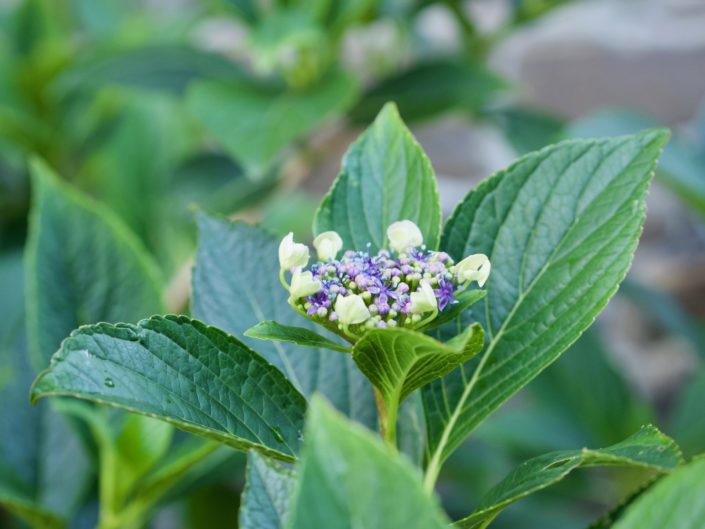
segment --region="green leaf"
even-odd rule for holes
[[[643,427],[640,431],[619,443],[604,449],[595,449],[567,450],[550,453],[525,461],[494,487],[481,499],[475,512],[468,517],[456,522],[455,526],[464,529],[485,528],[504,508],[521,499],[560,481],[576,468],[598,466],[613,466],[634,467],[661,472],[669,472],[679,465],[682,458],[680,451],[674,441],[650,425]]]
[[[340,352],[351,352],[351,349],[320,335],[312,330],[306,328],[283,325],[271,320],[261,322],[250,328],[245,331],[244,335],[248,337],[263,340],[279,341],[292,343],[306,347],[328,349]]]
[[[416,392],[409,397],[400,407],[399,412],[397,430],[397,444],[400,452],[404,454],[415,466],[422,467],[424,460],[425,436],[424,412],[420,393]]]
[[[115,441],[115,456],[116,488],[121,500],[127,497],[134,487],[135,483],[149,471],[166,455],[170,448],[174,431],[169,424],[147,417],[135,414],[126,414],[121,430]]]
[[[260,227],[282,237],[292,231],[296,240],[306,240],[310,238],[311,228],[318,205],[318,198],[305,193],[292,192],[292,190],[283,190],[268,200],[261,213]]]
[[[242,502],[239,515],[239,529],[283,529],[294,484],[294,476],[292,472],[275,462],[251,452],[248,456],[246,476],[246,483],[242,498]]]
[[[257,4],[256,0],[225,0],[226,5],[230,6],[237,16],[239,16],[242,20],[248,24],[254,24],[260,17],[260,9]]]
[[[9,469],[0,467],[0,504],[10,512],[31,526],[44,529],[62,529],[65,523],[57,516],[45,510],[39,504],[38,506],[31,494],[21,490],[22,485],[13,480]]]
[[[477,115],[495,94],[506,86],[505,82],[478,62],[450,58],[418,63],[383,80],[366,92],[350,113],[352,120],[361,123],[369,123],[388,101],[393,101],[397,104],[402,115],[409,121],[426,119],[451,110],[458,110]]]
[[[39,478],[37,486],[37,502],[49,511],[57,514],[65,519],[69,519],[79,510],[91,489],[94,468],[82,440],[75,430],[75,426],[45,403],[39,403],[42,416],[40,426],[42,432],[37,454]]]
[[[670,431],[682,446],[686,455],[693,455],[705,451],[705,413],[703,413],[703,397],[705,393],[705,367],[701,366],[693,375],[692,379],[686,383],[677,396],[670,422],[671,426]]]
[[[243,77],[242,72],[235,64],[221,55],[179,45],[159,45],[155,46],[141,46],[126,50],[102,53],[77,61],[64,71],[52,85],[52,90],[58,95],[64,97],[98,90],[106,86],[124,86],[163,91],[170,93],[181,94],[192,81],[199,78],[218,79]]]
[[[671,475],[660,480],[647,491],[634,500],[626,509],[624,515],[613,525],[611,529],[660,529],[667,528],[690,529],[701,529],[705,518],[705,503],[703,499],[703,490],[705,490],[705,459],[701,458],[675,470]]]
[[[424,389],[430,456],[428,480],[432,481],[441,464],[480,422],[557,358],[591,323],[614,293],[628,270],[643,224],[647,188],[660,152],[668,137],[665,131],[650,131],[639,135],[610,139],[565,142],[523,157],[507,169],[484,181],[460,203],[445,226],[441,247],[457,260],[471,253],[481,252],[488,255],[493,266],[484,303],[470,308],[466,313],[469,320],[482,322],[489,339],[488,346],[480,357]]]
[[[238,337],[260,321],[275,320],[282,324],[314,330],[331,340],[340,339],[297,314],[287,303],[288,294],[279,281],[278,240],[260,229],[241,223],[236,223],[199,213],[198,220],[200,239],[193,279],[193,315]],[[372,387],[355,366],[350,356],[324,349],[311,349],[284,342],[265,342],[245,337],[244,342],[254,348],[286,374],[299,391],[308,397],[316,391],[326,396],[335,407],[354,419],[373,428],[377,423]]]
[[[207,81],[196,81],[187,90],[187,100],[191,113],[209,132],[213,134],[232,155],[255,172],[262,171],[271,164],[285,147],[304,136],[347,108],[357,90],[355,81],[345,74],[333,72],[314,86],[304,91],[293,91],[248,80],[241,80],[229,82]]]
[[[75,141],[79,144],[90,142],[91,146],[78,176],[105,205],[116,213],[157,259],[166,276],[173,274],[193,252],[193,234],[192,217],[186,206],[181,210],[174,196],[181,190],[177,179],[172,177],[174,168],[191,146],[187,146],[189,133],[184,122],[185,113],[176,99],[160,94],[143,94],[132,98],[122,97],[124,101],[108,124],[96,118],[89,124],[84,125],[78,121],[85,118],[82,112],[76,110],[72,128],[83,131]]]
[[[540,149],[561,139],[562,134],[565,130],[566,125],[563,120],[556,116],[529,107],[512,106],[488,112],[488,117],[500,127],[506,138],[518,154],[523,154]]]
[[[668,187],[687,204],[703,215],[705,214],[705,158],[698,148],[685,138],[677,135],[664,150],[657,173],[657,179]],[[573,123],[567,132],[573,137],[592,137],[610,135],[632,134],[647,128],[652,128],[660,126],[658,121],[648,116],[635,112],[616,109],[610,109],[594,113]]]
[[[353,359],[359,368],[380,392],[387,405],[397,406],[414,391],[434,380],[447,374],[479,353],[484,345],[484,332],[479,324],[474,324],[449,342],[443,343],[419,332],[401,328],[373,329],[366,332],[353,348]]]
[[[351,145],[343,160],[341,172],[321,204],[314,222],[315,234],[330,230],[336,230],[342,238],[346,249],[365,250],[370,243],[369,251],[374,253],[385,245],[387,227],[393,222],[406,219],[415,222],[422,231],[426,245],[431,249],[437,249],[441,227],[441,211],[435,178],[430,162],[417,142],[402,121],[394,104],[387,104],[370,127]]]
[[[407,461],[381,443],[373,434],[346,420],[335,412],[319,398],[313,398],[308,416],[304,448],[295,486],[287,529],[434,529],[447,528],[447,523],[434,496],[426,494],[421,485],[421,475]]]
[[[36,370],[43,369],[63,338],[79,325],[101,321],[134,321],[161,311],[161,283],[154,263],[135,238],[111,212],[61,182],[44,163],[34,159],[31,165],[34,199],[30,221],[30,231],[26,254],[27,280],[27,321],[31,352]]]
[[[38,448],[29,436],[16,440],[16,444],[26,443],[28,447],[26,455],[32,457],[29,468],[24,470],[37,476],[37,482],[24,482],[0,456],[0,506],[35,527],[51,529],[64,527],[65,521],[75,513],[89,486],[91,471],[88,460],[76,435],[59,414],[53,412],[46,406],[42,406],[37,417],[31,419],[34,428],[45,436]],[[26,387],[23,387],[22,395],[26,398]],[[29,412],[25,399],[25,408],[20,410]]]
[[[124,413],[105,407],[93,406],[86,402],[76,399],[59,399],[53,403],[56,409],[65,416],[71,416],[82,420],[90,431],[92,438],[98,449],[100,486],[99,487],[99,498],[101,513],[111,513],[111,515],[127,511],[135,512],[127,502],[136,482],[146,474],[167,452],[171,444],[173,429],[169,424],[141,415]]]
[[[80,328],[62,343],[49,368],[38,377],[32,389],[32,399],[60,395],[82,398],[165,420],[184,430],[215,439],[240,450],[255,449],[283,460],[293,460],[300,442],[305,402],[303,398],[277,369],[236,339],[219,330],[183,316],[165,316],[143,320],[137,324],[98,324]]]
[[[35,374],[30,365],[25,335],[24,314],[24,277],[21,252],[0,256],[0,290],[3,294],[3,301],[0,305],[0,369],[7,374],[7,378],[0,388],[0,504],[10,512],[39,527],[59,527],[77,511],[88,489],[92,478],[92,468],[86,452],[77,435],[63,418],[51,409],[48,402],[35,407],[28,402],[27,393]]]
[[[132,495],[134,502],[144,506],[144,510],[164,499],[167,494],[173,495],[175,487],[177,493],[182,491],[205,476],[213,475],[225,463],[234,456],[233,452],[226,446],[208,439],[193,437],[189,437],[173,448],[169,452],[146,476],[137,483]]]

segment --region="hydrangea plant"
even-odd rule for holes
[[[82,326],[66,338],[32,388],[33,400],[49,396],[76,397],[155,418],[219,444],[248,452],[247,485],[238,525],[244,529],[304,528],[426,529],[450,526],[433,491],[444,462],[480,423],[557,358],[591,325],[626,275],[643,225],[647,188],[668,133],[657,129],[626,137],[563,142],[528,155],[479,184],[459,203],[444,225],[434,175],[429,161],[390,103],[345,154],[341,172],[316,214],[313,241],[318,260],[312,263],[309,248],[288,235],[281,240],[256,227],[199,213],[200,244],[193,276],[192,316],[156,316],[139,322]],[[669,473],[682,463],[676,444],[649,425],[615,446],[543,454],[522,464],[482,498],[454,528],[485,528],[507,505],[556,482],[580,466],[623,466],[644,469],[649,475]],[[127,523],[119,512],[100,527],[139,527],[144,521],[137,496],[125,498],[124,513],[140,513]]]

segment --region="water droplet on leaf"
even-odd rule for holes
[[[106,387],[110,388],[114,388],[115,386],[114,382],[110,377],[107,377],[104,379],[104,383]]]

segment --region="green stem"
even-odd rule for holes
[[[465,45],[467,49],[474,58],[484,58],[487,51],[487,47],[485,39],[478,31],[472,19],[465,13],[462,2],[455,0],[445,0],[444,3],[454,15],[460,27]]]
[[[437,317],[439,312],[437,306],[429,316],[422,320],[413,327],[416,329],[421,328],[432,321]]]
[[[378,412],[380,432],[386,444],[397,451],[397,420],[399,404],[397,397],[393,397],[389,403],[377,388],[374,388],[374,394]]]
[[[456,408],[448,423],[445,427],[442,436],[426,469],[424,480],[424,487],[430,495],[433,491],[443,463],[442,458],[443,449],[449,439],[450,432],[458,418],[460,408]],[[490,344],[473,373],[471,378],[468,384],[463,391],[463,401],[472,392],[483,370],[492,351],[494,342],[496,344],[496,337],[495,341]]]
[[[279,276],[280,280],[280,282],[288,292],[290,289],[290,287],[285,278],[285,269],[281,268]]]
[[[352,343],[354,343],[357,341],[358,337],[353,333],[349,329],[349,325],[345,324],[342,327],[342,329],[344,334],[351,339]]]
[[[384,438],[387,444],[397,450],[397,418],[399,405],[395,398],[395,402],[393,405],[387,406],[387,426],[386,433]]]

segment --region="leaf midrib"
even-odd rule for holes
[[[492,336],[490,320],[487,320],[488,330],[491,336],[489,345],[472,375],[444,428],[441,439],[433,452],[432,459],[442,460],[442,452],[450,437],[450,433],[459,419],[466,402],[475,386],[484,367],[501,337],[507,332],[507,325],[532,289],[550,266],[554,257],[578,222],[581,216],[576,215],[568,230],[566,230],[560,241],[555,247],[544,265],[521,294],[506,317],[496,335]],[[623,164],[624,168],[611,179],[610,183],[621,177],[634,161],[641,154],[641,150],[627,163]],[[517,195],[542,163],[538,163],[526,178],[515,195]],[[609,184],[588,203],[584,209],[588,209],[608,188]],[[498,226],[497,232],[506,223],[509,213],[513,208],[514,203]],[[626,200],[622,201],[615,211],[619,211],[632,198],[633,192]],[[581,197],[592,179],[588,179],[580,195]],[[652,146],[658,140],[653,140],[649,144],[645,145],[644,149]],[[604,158],[593,172],[597,171],[605,160]],[[579,157],[583,156],[592,149],[586,149]],[[494,193],[486,195],[485,199],[491,196],[494,198]],[[487,299],[485,303],[486,311],[489,306]],[[494,256],[494,240],[491,255]],[[598,230],[591,230],[591,234]],[[635,189],[641,187],[637,185]],[[604,221],[600,226],[604,226]],[[476,212],[480,206],[479,203]],[[617,258],[621,257],[620,253]]]

